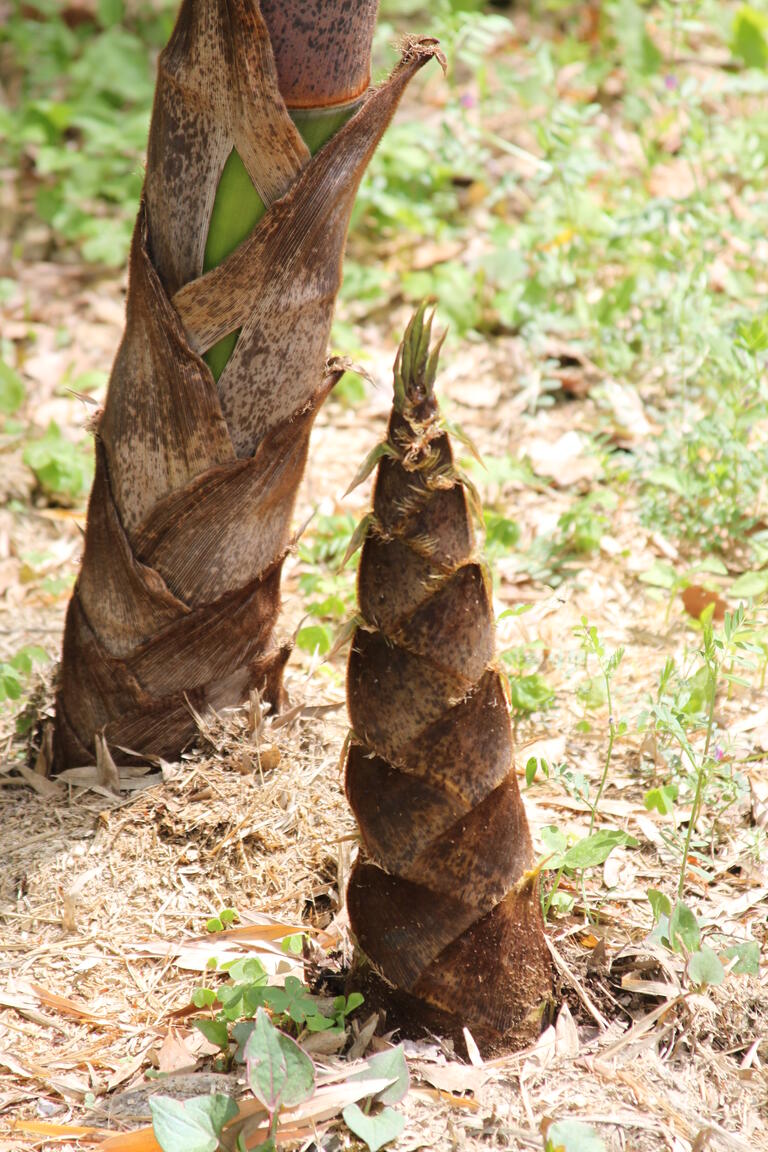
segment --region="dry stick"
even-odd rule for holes
[[[609,1023],[596,1006],[579,980],[576,975],[559,952],[550,938],[545,936],[546,943],[555,965],[560,973],[576,991],[583,1005],[598,1025],[602,1031],[608,1029]]]
[[[334,105],[340,122],[365,86],[376,0],[363,0],[336,25],[335,16],[348,0],[265,1],[263,16],[257,0],[184,0],[174,32],[160,59],[142,203],[132,244],[126,327],[97,429],[96,473],[89,506],[83,562],[67,615],[56,709],[55,770],[94,762],[94,734],[100,731],[120,764],[120,747],[173,760],[197,734],[194,715],[244,702],[255,688],[275,708],[282,701],[282,673],[290,646],[276,640],[281,568],[291,541],[291,519],[315,413],[346,367],[340,362],[322,370],[348,223],[359,180],[410,79],[438,50],[435,40],[411,41],[395,71],[313,158],[289,112],[283,92],[301,105],[306,137],[318,142],[328,127],[324,110]],[[234,237],[220,226],[239,163],[266,210],[254,232],[226,256]],[[222,360],[220,341],[239,331],[233,352]],[[218,179],[228,164],[227,176],[216,208]],[[210,351],[218,379],[201,356]]]
[[[395,400],[385,444],[370,456],[358,479],[377,466],[373,505],[361,554],[358,590],[362,625],[354,632],[346,684],[353,733],[346,756],[346,792],[360,827],[364,849],[353,869],[346,894],[350,923],[363,954],[393,993],[387,997],[398,1024],[412,1031],[429,1030],[451,1036],[464,1049],[466,1027],[485,1055],[519,1047],[538,1035],[552,986],[530,835],[515,774],[508,704],[501,676],[494,664],[494,625],[489,577],[476,555],[467,482],[458,475],[433,392],[440,343],[430,350],[430,324],[421,307],[409,326],[395,362]]]

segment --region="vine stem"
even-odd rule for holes
[[[599,804],[605,787],[612,758],[612,753],[617,734],[613,714],[612,700],[610,686],[610,679],[603,670],[603,675],[606,686],[606,692],[609,715],[609,738],[603,770],[591,814],[589,834],[592,834],[597,817]]]
[[[706,737],[702,763],[697,766],[697,781],[695,793],[687,828],[678,886],[678,899],[682,899],[685,886],[685,876],[693,830],[700,812],[702,800],[705,776],[704,764],[708,760],[714,726],[714,712],[717,682],[717,668],[708,660],[708,665],[712,678],[710,697],[708,712]]]

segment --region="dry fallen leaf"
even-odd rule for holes
[[[648,180],[648,190],[651,196],[665,199],[682,200],[689,198],[697,190],[697,176],[688,159],[684,157],[678,157],[668,163],[656,165]]]
[[[704,611],[711,604],[715,604],[713,618],[717,621],[723,621],[728,604],[715,592],[697,584],[691,584],[682,591],[681,596],[685,610],[693,618],[700,619]]]
[[[550,1025],[540,1036],[523,1065],[521,1072],[521,1081],[540,1074],[555,1058],[557,1040],[555,1028]]]
[[[159,1048],[150,1053],[150,1058],[160,1072],[166,1074],[192,1069],[197,1064],[197,1058],[186,1045],[185,1041],[172,1027],[168,1032]]]
[[[654,431],[654,427],[647,417],[642,400],[635,388],[626,384],[622,384],[608,378],[593,394],[598,401],[604,401],[611,413],[613,424],[613,438],[622,446],[630,447],[648,438]]]
[[[491,1070],[453,1062],[445,1063],[418,1062],[412,1065],[413,1071],[425,1081],[441,1091],[456,1094],[471,1092],[476,1097],[492,1075]]]
[[[564,1003],[558,1015],[555,1025],[555,1044],[557,1056],[572,1058],[578,1055],[580,1048],[580,1042],[577,1029],[568,1005]]]
[[[534,472],[538,475],[552,477],[554,484],[559,487],[564,487],[594,478],[601,472],[601,465],[597,457],[589,453],[589,440],[576,430],[570,430],[553,442],[538,437],[526,442],[525,453],[530,460]]]
[[[752,809],[752,815],[756,826],[768,832],[768,778],[764,770],[759,776],[756,770],[751,772],[749,778]]]

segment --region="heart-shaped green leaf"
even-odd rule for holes
[[[352,1103],[343,1110],[343,1119],[351,1131],[367,1144],[370,1152],[374,1152],[399,1137],[405,1126],[405,1120],[403,1116],[390,1107],[374,1115],[366,1115],[357,1104]]]
[[[164,1096],[155,1096],[150,1099],[154,1135],[164,1152],[214,1152],[218,1147],[223,1126],[238,1115],[238,1107],[234,1100],[224,1094],[212,1094],[181,1101]]]
[[[276,1029],[264,1008],[258,1008],[254,1026],[245,1044],[244,1050],[249,1084],[254,1094],[271,1113],[282,1107],[292,1107],[311,1096],[314,1089],[315,1070],[311,1060],[292,1039]]]

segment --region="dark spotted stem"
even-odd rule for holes
[[[379,0],[262,0],[261,11],[268,28],[277,70],[280,93],[312,156],[351,118],[369,84],[371,46]],[[203,272],[219,265],[253,230],[267,209],[235,148],[224,167],[216,192],[204,254]],[[240,330],[226,335],[204,355],[217,381],[234,350]]]
[[[434,392],[439,346],[430,347],[431,320],[422,305],[408,328],[394,364],[394,404],[375,482],[373,510],[359,565],[358,592],[362,624],[354,635],[348,670],[348,705],[353,732],[346,760],[346,792],[359,824],[362,846],[346,893],[351,926],[361,949],[394,1010],[392,1023],[413,1034],[425,1029],[451,1035],[463,1047],[463,1027],[468,1027],[483,1052],[498,1053],[529,1043],[539,1032],[552,987],[529,830],[513,763],[512,735],[504,683],[494,661],[495,632],[489,577],[476,552],[467,484],[457,472]]]

